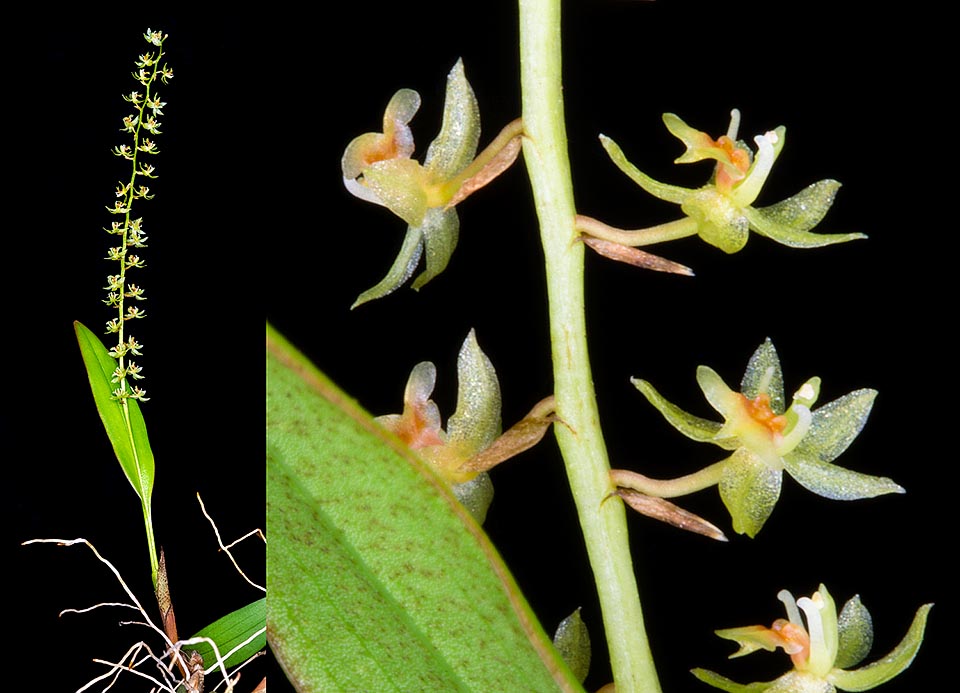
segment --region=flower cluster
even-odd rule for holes
[[[145,300],[144,289],[129,281],[128,270],[144,268],[145,262],[131,250],[146,247],[147,236],[143,233],[142,218],[133,218],[132,212],[135,201],[153,199],[149,186],[140,183],[141,179],[156,178],[155,167],[139,160],[141,156],[153,155],[159,152],[155,143],[143,134],[159,135],[161,123],[157,120],[166,104],[154,89],[157,80],[167,83],[173,76],[172,70],[161,62],[166,34],[148,29],[144,36],[145,40],[159,49],[141,54],[135,63],[137,70],[132,75],[144,91],[136,90],[122,96],[133,108],[133,112],[123,118],[121,131],[130,135],[132,142],[115,146],[112,153],[130,162],[130,180],[117,182],[115,194],[117,200],[106,209],[123,220],[113,222],[106,232],[117,237],[115,246],[108,248],[106,259],[118,263],[119,273],[108,276],[104,303],[117,314],[106,323],[106,333],[117,335],[118,342],[109,352],[119,362],[111,380],[116,386],[114,397],[119,400],[131,398],[146,402],[146,392],[138,387],[128,385],[127,378],[142,379],[142,368],[128,357],[141,354],[141,346],[125,327],[128,322],[146,316],[146,311],[131,303]]]
[[[774,681],[743,685],[705,669],[694,669],[692,673],[701,681],[729,693],[834,693],[838,691],[867,691],[889,681],[910,666],[922,642],[927,618],[932,604],[920,606],[906,636],[892,652],[873,663],[853,670],[869,653],[873,640],[873,627],[870,613],[856,595],[847,602],[838,616],[834,601],[822,584],[811,597],[803,597],[797,600],[785,589],[777,597],[785,605],[788,618],[776,620],[771,627],[757,626],[719,630],[716,635],[736,642],[741,648],[730,657],[744,656],[760,649],[771,651],[781,647],[790,657],[794,668]]]

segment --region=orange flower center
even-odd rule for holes
[[[419,407],[415,406],[406,409],[394,433],[413,450],[420,450],[426,447],[444,444],[438,431],[427,421]]]
[[[765,393],[761,393],[751,400],[741,394],[744,404],[745,409],[752,419],[764,426],[772,433],[779,434],[783,432],[787,425],[787,418],[783,415],[776,415],[771,408],[769,395]]]
[[[713,146],[721,150],[729,157],[730,163],[721,162],[718,168],[716,184],[722,190],[730,190],[733,184],[743,179],[750,166],[750,155],[744,150],[737,147],[733,139],[724,135],[714,141]]]
[[[782,646],[785,652],[789,654],[795,666],[799,669],[808,661],[810,652],[810,637],[804,628],[785,619],[777,619],[773,624],[771,629],[781,637],[783,641]]]

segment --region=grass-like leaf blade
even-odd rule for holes
[[[74,324],[80,349],[98,412],[121,467],[143,504],[148,509],[154,481],[154,459],[147,434],[145,423],[137,402],[131,398],[127,400],[130,423],[129,430],[125,422],[121,404],[111,396],[116,386],[110,381],[117,364],[99,338],[77,320]]]
[[[228,614],[207,626],[192,637],[207,637],[215,641],[222,656],[258,632],[264,630],[266,615],[266,598],[262,598]],[[266,647],[266,633],[262,632],[259,636],[239,650],[225,659],[225,667],[231,667],[240,663]],[[191,647],[203,657],[205,666],[209,668],[216,660],[212,647],[205,642]]]

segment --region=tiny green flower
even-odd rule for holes
[[[789,408],[785,407],[782,372],[775,348],[768,338],[752,355],[741,383],[740,392],[735,392],[709,367],[699,366],[696,379],[708,401],[725,419],[722,424],[687,413],[666,400],[646,381],[634,378],[632,382],[675,428],[694,440],[712,443],[733,452],[728,458],[710,468],[709,481],[698,488],[718,483],[722,500],[732,516],[734,531],[755,536],[771,513],[779,496],[784,469],[804,487],[818,495],[837,500],[852,500],[892,493],[903,493],[904,489],[890,479],[857,473],[831,464],[852,442],[865,424],[877,392],[871,389],[856,390],[817,409],[811,409],[819,396],[820,378],[811,378],[798,389]],[[664,497],[681,494],[665,493]]]
[[[403,413],[377,417],[377,421],[433,466],[444,479],[451,484],[456,495],[481,523],[492,499],[493,489],[487,473],[463,470],[462,466],[475,455],[490,446],[501,433],[501,398],[499,382],[494,367],[477,342],[475,334],[471,329],[458,354],[458,399],[456,412],[450,417],[444,431],[438,406],[430,398],[436,382],[436,368],[432,362],[420,362],[412,370],[405,389]]]
[[[768,207],[752,207],[784,144],[786,130],[782,126],[754,138],[758,152],[753,153],[744,142],[736,140],[740,113],[734,109],[728,134],[714,140],[707,134],[693,129],[672,112],[664,114],[663,119],[669,131],[684,143],[686,150],[674,163],[687,163],[710,159],[716,161],[715,172],[708,184],[698,189],[691,189],[660,183],[640,171],[628,161],[620,148],[612,139],[601,135],[601,142],[615,164],[638,185],[657,198],[680,205],[691,226],[690,230],[677,236],[697,234],[705,241],[728,253],[737,252],[745,246],[751,229],[781,244],[799,248],[818,247],[866,237],[859,233],[824,235],[810,232],[822,219],[832,204],[840,183],[828,179],[814,183],[792,197]]]
[[[896,648],[885,657],[871,664],[853,670],[867,655],[873,642],[872,617],[856,595],[844,605],[839,617],[833,599],[821,583],[818,593],[795,600],[790,592],[783,590],[777,596],[785,605],[788,619],[776,619],[771,628],[753,626],[715,631],[718,636],[737,642],[740,648],[731,658],[749,654],[759,649],[773,651],[779,647],[790,655],[794,668],[776,680],[764,683],[740,684],[706,669],[695,669],[691,672],[701,681],[729,693],[834,693],[838,691],[867,691],[889,681],[910,666],[922,642],[927,618],[932,604],[923,605],[918,609],[908,633]]]
[[[420,95],[412,89],[401,89],[391,98],[384,115],[382,133],[366,133],[350,141],[341,161],[344,185],[353,196],[387,207],[408,224],[408,230],[399,254],[385,278],[358,298],[354,306],[383,296],[395,290],[412,275],[424,253],[427,267],[414,281],[413,289],[420,288],[445,269],[458,240],[459,220],[456,211],[448,206],[463,182],[456,178],[474,159],[480,135],[479,111],[475,96],[465,76],[462,61],[458,61],[448,76],[443,122],[440,133],[429,147],[423,165],[411,158],[414,151],[414,140],[408,124],[420,107]]]

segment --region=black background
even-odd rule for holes
[[[519,112],[516,8],[500,2],[440,6],[355,4],[305,12],[274,5],[254,15],[225,10],[204,18],[177,12],[35,16],[16,31],[14,95],[6,104],[13,158],[5,265],[12,319],[4,331],[9,369],[3,415],[4,457],[13,476],[7,507],[15,627],[9,631],[17,662],[40,664],[38,690],[74,690],[98,671],[92,657],[116,657],[141,634],[118,611],[57,617],[58,610],[121,597],[112,578],[83,548],[18,547],[25,538],[85,536],[116,564],[145,602],[150,592],[138,505],[109,448],[90,398],[71,328],[75,318],[94,329],[109,317],[99,301],[110,264],[103,260],[113,187],[126,171],[110,154],[133,82],[128,74],[148,26],[169,32],[168,59],[177,76],[168,87],[155,200],[141,207],[150,240],[143,277],[149,317],[138,327],[150,401],[144,408],[158,465],[154,523],[167,554],[180,627],[186,633],[259,596],[233,573],[195,503],[199,491],[227,538],[264,526],[261,421],[262,314],[375,415],[399,411],[404,383],[415,362],[432,359],[440,372],[435,398],[446,416],[455,408],[455,354],[471,326],[499,372],[508,426],[551,389],[542,259],[529,189],[522,164],[460,206],[461,241],[446,272],[416,294],[408,288],[351,312],[352,299],[382,277],[400,244],[405,225],[386,211],[349,197],[340,183],[339,158],[352,136],[380,128],[383,108],[396,88],[416,88],[425,102],[413,125],[420,157],[439,127],[446,73],[460,56],[480,103],[485,143]],[[678,436],[628,383],[642,376],[687,410],[712,415],[693,379],[697,364],[709,364],[733,385],[756,346],[769,335],[780,352],[788,391],[814,374],[823,377],[822,403],[864,386],[880,390],[868,426],[838,463],[899,481],[909,494],[852,503],[827,502],[786,479],[780,503],[758,538],[721,545],[631,516],[630,527],[645,613],[664,691],[707,690],[686,672],[700,665],[742,680],[773,678],[789,664],[781,654],[726,661],[733,645],[711,635],[717,629],[779,618],[778,589],[808,594],[824,581],[839,603],[858,592],[876,619],[875,659],[896,645],[921,602],[937,601],[920,655],[911,669],[882,690],[913,691],[938,682],[955,614],[951,496],[956,475],[951,436],[952,197],[939,157],[951,140],[942,99],[949,78],[935,20],[912,7],[848,17],[811,3],[646,3],[625,1],[564,3],[565,107],[578,211],[633,228],[675,219],[676,209],[643,193],[612,166],[596,139],[600,131],[616,139],[638,168],[665,182],[697,187],[709,175],[709,165],[673,166],[683,147],[661,125],[664,110],[715,136],[725,131],[730,108],[740,108],[745,137],[786,124],[788,141],[757,204],[773,203],[824,177],[845,183],[820,232],[866,231],[869,241],[797,252],[754,235],[743,252],[729,257],[693,238],[661,246],[657,252],[695,268],[695,279],[649,273],[588,255],[586,268],[591,354],[603,425],[614,464],[667,478],[719,460],[721,451]],[[588,689],[610,680],[598,609],[560,458],[549,441],[493,472],[496,495],[486,527],[548,631],[579,605],[593,634],[595,658]],[[730,521],[714,489],[683,502],[728,530]],[[239,551],[244,567],[262,580],[264,549],[251,542]]]

